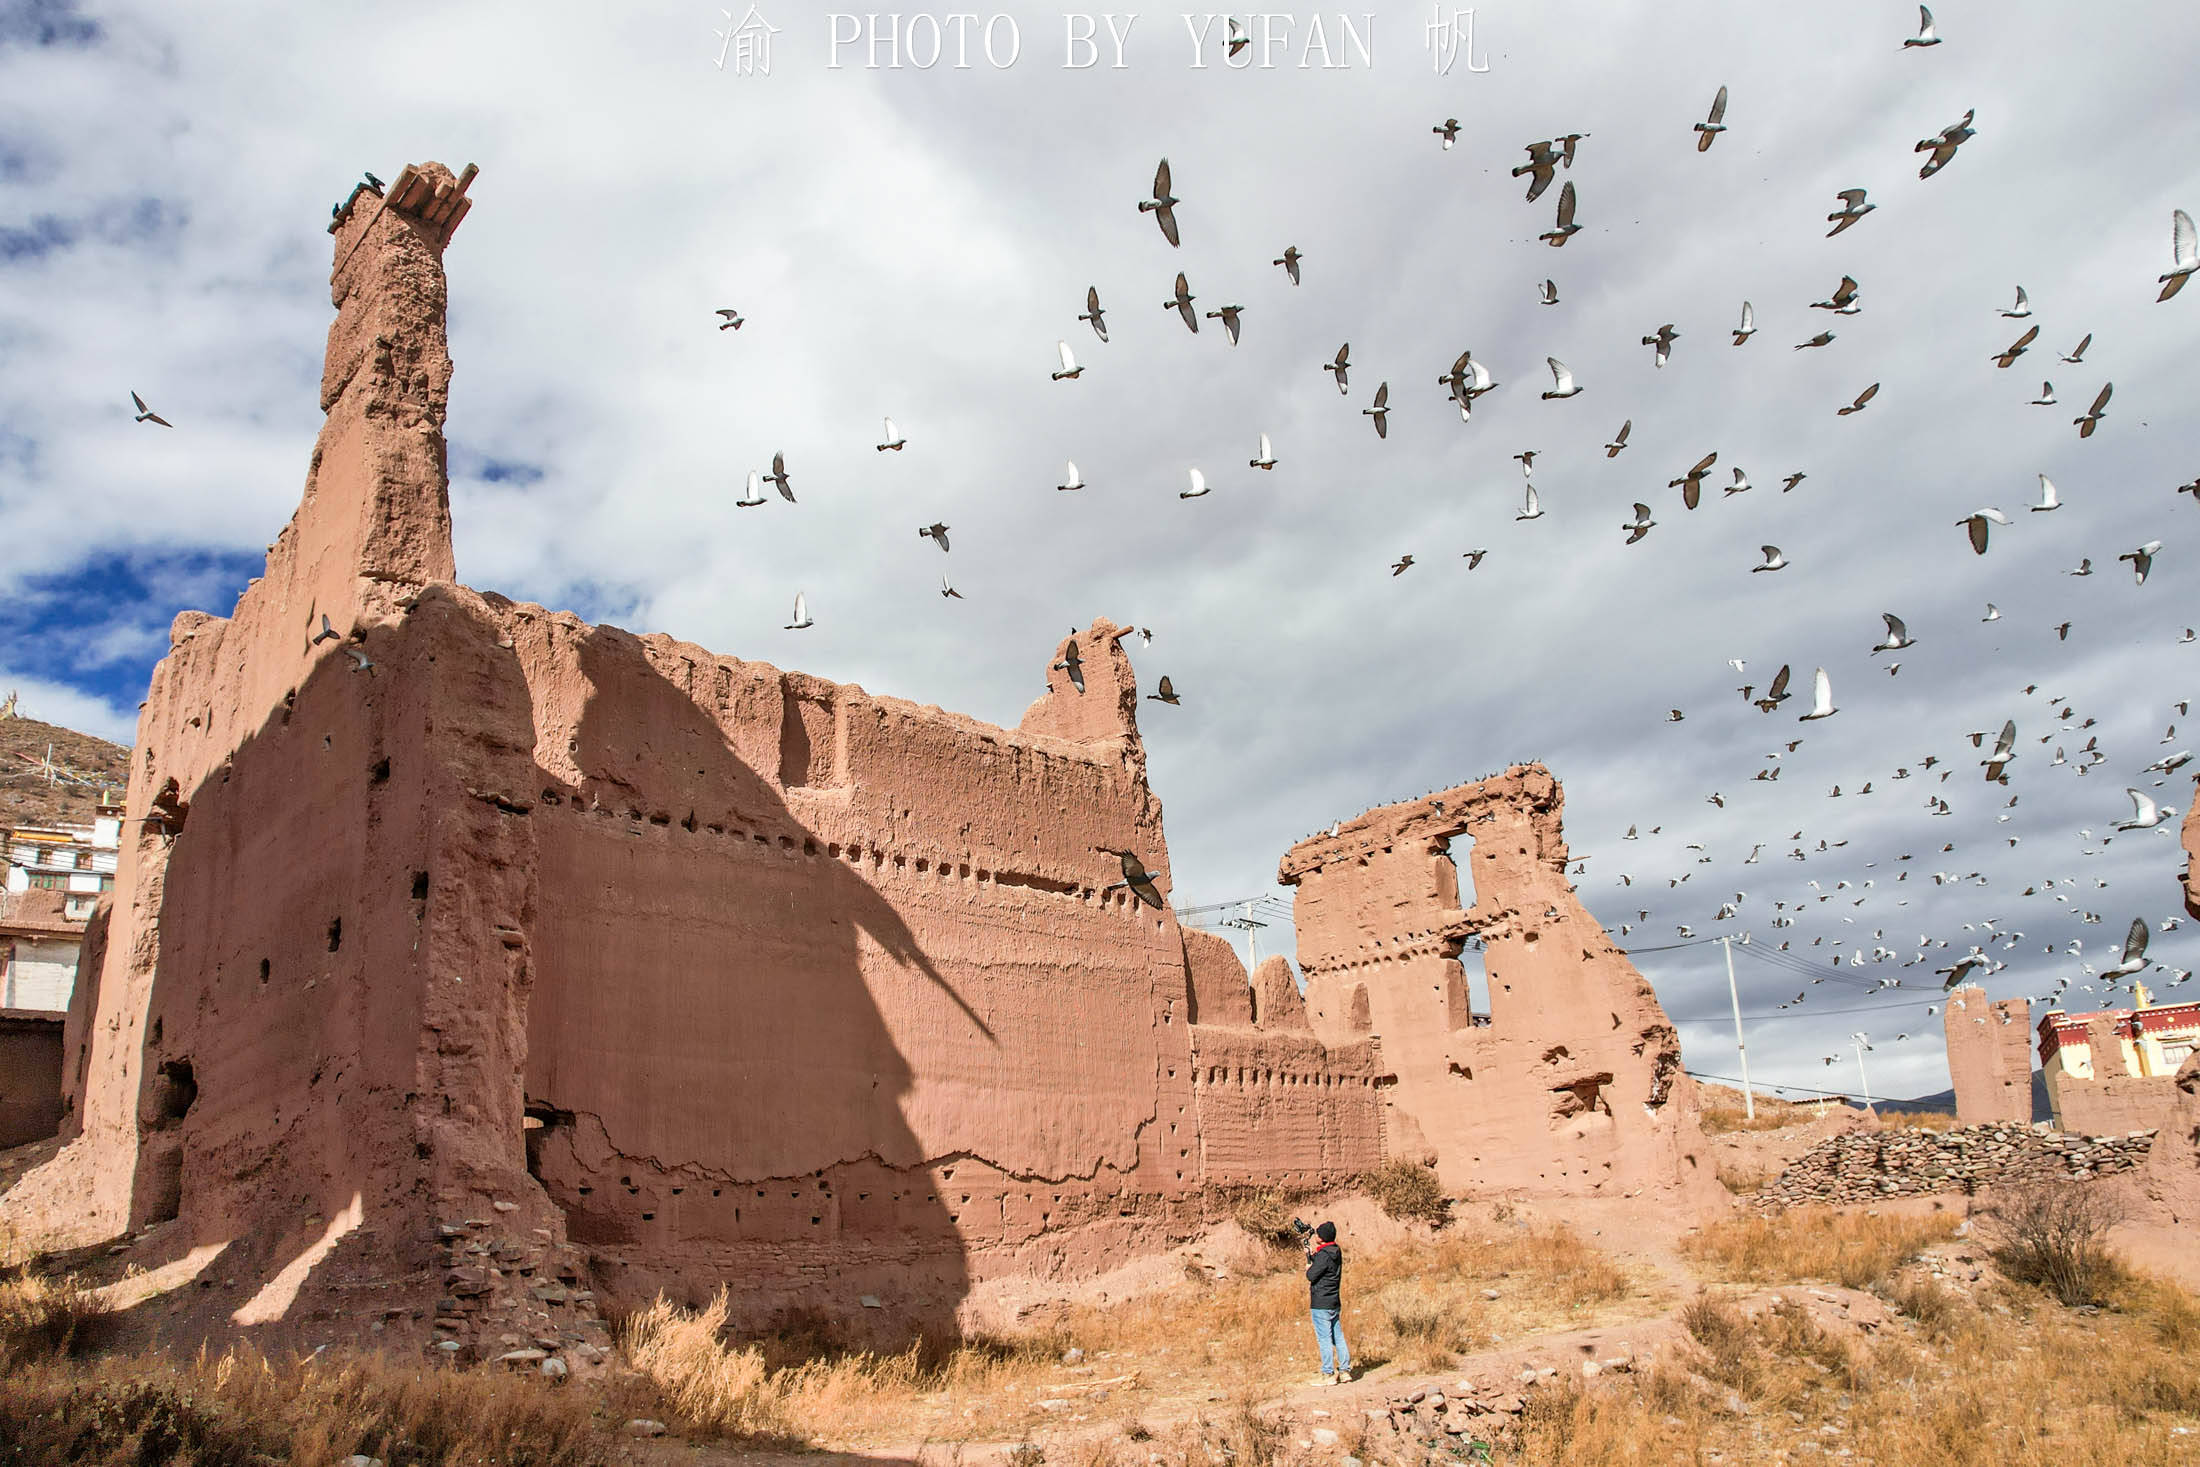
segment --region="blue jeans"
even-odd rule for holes
[[[1314,1308],[1310,1311],[1320,1351],[1321,1372],[1326,1375],[1335,1371],[1350,1372],[1351,1360],[1347,1344],[1341,1330],[1339,1309]]]

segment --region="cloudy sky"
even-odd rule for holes
[[[1330,820],[1535,758],[1562,778],[1583,899],[1640,951],[1701,1073],[1734,1073],[1724,971],[1709,935],[1752,935],[1738,968],[1756,1077],[1853,1090],[1852,1030],[1869,1034],[1874,1092],[1915,1095],[1946,1085],[1932,972],[1997,930],[1995,996],[2042,995],[2067,976],[2074,1010],[2131,918],[2179,913],[2176,822],[2108,840],[2134,786],[2182,810],[2191,782],[2144,772],[2195,684],[2200,502],[2174,492],[2200,472],[2192,367],[2200,289],[2158,306],[2173,208],[2200,209],[2200,109],[2189,93],[2200,8],[1945,0],[1938,48],[1907,50],[1912,4],[1498,0],[1475,7],[1473,42],[1439,75],[1426,36],[1434,5],[1383,4],[1340,13],[1279,10],[1233,70],[1216,19],[1197,53],[1180,9],[1136,11],[1118,66],[1066,67],[1067,8],[1024,4],[833,47],[862,23],[805,0],[757,0],[772,36],[769,74],[742,74],[719,3],[212,5],[0,0],[0,687],[22,687],[26,712],[123,739],[177,609],[225,611],[296,502],[316,426],[331,206],[360,178],[426,159],[482,168],[450,252],[453,494],[461,575],[471,584],[1013,725],[1038,691],[1055,637],[1099,613],[1152,628],[1141,676],[1170,675],[1185,701],[1143,718],[1181,904],[1272,894],[1277,856]],[[1525,203],[1524,144],[1578,131],[1578,235],[1546,247],[1560,188]],[[1435,379],[1466,348],[1500,381],[1464,424]],[[801,503],[734,509],[745,471],[784,451]],[[1164,154],[1174,167],[1181,249],[1135,208]],[[1242,343],[1163,309],[1179,269],[1203,310],[1243,306]],[[2008,787],[1986,785],[1968,734],[2016,721]],[[1971,109],[1977,134],[1930,180],[1913,147]],[[1801,695],[1767,716],[1739,698],[1786,663]],[[1955,521],[1987,505],[2016,520],[1975,557]],[[1693,514],[1666,483],[1713,449],[1720,459]],[[1836,239],[1823,219],[1850,186],[1878,207]],[[982,41],[993,13],[1015,21],[1015,62],[990,65]],[[1692,128],[1726,84],[1728,132],[1699,154]],[[1814,311],[1845,272],[1862,284],[1859,315]],[[1884,610],[1904,617],[1917,646],[1873,655]],[[2112,379],[2109,415],[2085,442],[2070,421]],[[1571,366],[1582,394],[1546,402],[1546,355]],[[2189,968],[2191,931],[2156,932],[2151,956]],[[1076,319],[1089,284],[1110,312],[1106,345]],[[1799,723],[1822,665],[1841,712]],[[1667,322],[1681,334],[1662,370],[1639,340]],[[1544,517],[1517,523],[1527,448]],[[2164,542],[2143,588],[2118,554]],[[1658,526],[1632,547],[1619,528],[1641,500]],[[2040,336],[2008,371],[1989,359],[2034,324]],[[1291,243],[1305,253],[1303,286],[1269,263]],[[1388,439],[1360,411],[1390,383]],[[1349,394],[1319,368],[1349,340]],[[132,424],[132,388],[177,426]],[[953,526],[949,555],[913,533],[934,518]],[[1061,339],[1087,370],[1050,381]],[[802,589],[817,626],[780,630]],[[2047,473],[2065,507],[2028,514]],[[1745,298],[1759,334],[1729,344]],[[876,452],[887,414],[909,447]],[[1266,430],[1278,467],[1246,468]],[[1193,465],[1215,492],[1179,500]],[[1056,493],[1071,458],[1090,487]],[[2035,314],[2003,320],[2021,283]],[[1752,574],[1770,543],[1790,567]]]

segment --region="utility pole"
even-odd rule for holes
[[[1869,1048],[1867,1035],[1859,1031],[1852,1034],[1851,1038],[1855,1045],[1859,1066],[1860,1079],[1865,1107],[1869,1109],[1872,1104],[1863,1056],[1866,1049]]]
[[[1731,938],[1722,936],[1721,941],[1724,952],[1736,1033],[1738,1054],[1745,1097],[1745,1116],[1748,1121],[1754,1122],[1754,1101],[1748,1075],[1745,1043],[1731,952]]]
[[[1240,916],[1223,920],[1222,925],[1232,927],[1246,932],[1249,946],[1250,960],[1248,967],[1249,971],[1258,967],[1257,931],[1269,924],[1253,918],[1254,900],[1244,901]]]

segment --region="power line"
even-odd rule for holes
[[[1836,1092],[1800,1086],[1758,1081],[1759,1085],[1766,1089],[1794,1091],[1829,1098],[1848,1100],[1849,1092]],[[1736,1078],[1690,1071],[1684,1071],[1692,1078],[1732,1084],[1740,1083]]]

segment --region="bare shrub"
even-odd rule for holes
[[[1304,1198],[1302,1193],[1278,1189],[1246,1189],[1235,1190],[1227,1198],[1229,1214],[1249,1235],[1280,1247],[1296,1246],[1299,1238],[1290,1225],[1296,1207]]]
[[[1937,1339],[1947,1339],[1968,1307],[1955,1292],[1930,1277],[1913,1275],[1897,1280],[1888,1291],[1888,1299],[1897,1309],[1914,1320],[1929,1335]]]
[[[1358,1185],[1391,1217],[1401,1221],[1420,1221],[1439,1226],[1449,1219],[1449,1204],[1436,1173],[1432,1168],[1402,1159],[1361,1175]]]
[[[1485,1339],[1461,1290],[1435,1287],[1418,1278],[1391,1283],[1377,1291],[1374,1301],[1396,1337],[1397,1357],[1411,1370],[1438,1370],[1448,1365],[1454,1353],[1477,1349]]]
[[[2125,1273],[2107,1245],[2108,1232],[2126,1213],[2119,1197],[2105,1189],[2073,1180],[2010,1188],[1987,1212],[1995,1262],[2010,1279],[2041,1286],[2067,1307],[2101,1303]]]

